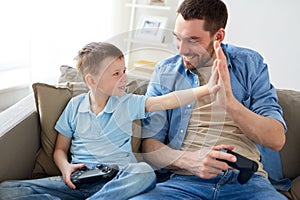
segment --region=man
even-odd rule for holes
[[[278,103],[275,89],[269,81],[268,69],[262,58],[257,52],[247,49],[221,43],[224,39],[227,20],[227,7],[221,0],[185,0],[178,9],[178,14],[175,25],[174,34],[180,54],[160,62],[157,66],[147,91],[147,96],[158,96],[176,90],[203,85],[210,76],[212,66],[217,67],[223,89],[217,95],[202,99],[192,104],[176,109],[156,113],[143,122],[143,142],[142,147],[145,159],[162,172],[168,170],[170,176],[157,185],[155,189],[134,199],[287,199],[276,190],[269,181],[267,172],[263,169],[260,153],[256,145],[267,147],[276,151],[280,150],[285,143],[285,133],[286,126],[282,116],[282,111]],[[240,184],[237,179],[238,172],[219,159],[235,162],[237,157],[219,150],[223,147],[232,150],[256,162],[259,166],[258,171],[245,184]]]

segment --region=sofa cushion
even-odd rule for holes
[[[282,150],[280,151],[280,155],[282,164],[282,168],[284,177],[288,178],[293,179],[299,176],[300,162],[300,156],[297,156],[299,152],[300,148],[300,122],[299,124],[300,118],[300,92],[289,90],[277,89],[277,93],[279,102],[283,110],[283,116],[287,125],[288,129],[286,133],[286,143]]]
[[[283,194],[289,199],[294,200],[300,200],[300,176],[299,176],[292,181],[292,186],[290,190],[288,191],[279,191]]]
[[[87,91],[87,88],[84,83],[68,83],[64,85],[60,85],[59,87],[42,83],[35,83],[32,85],[34,93],[37,111],[38,112],[41,130],[41,147],[37,154],[36,161],[32,174],[32,178],[38,178],[48,176],[58,175],[59,171],[54,162],[52,156],[56,139],[57,133],[54,128],[56,122],[71,97]]]
[[[61,72],[59,79],[58,78],[58,83],[75,82],[83,82],[83,80],[82,78],[78,73],[77,69],[74,68],[70,66],[66,65],[62,65],[60,68],[60,72]]]

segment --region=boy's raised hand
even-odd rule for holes
[[[228,69],[227,60],[225,55],[221,47],[221,45],[219,41],[214,41],[214,49],[216,53],[216,58],[214,62],[214,67],[218,72],[219,75],[218,84],[221,87],[219,91],[217,92],[216,97],[217,102],[224,108],[225,108],[226,104],[226,100],[227,102],[230,97],[234,97],[233,96],[231,88],[230,77]]]
[[[212,69],[212,74],[207,84],[206,84],[208,88],[210,94],[216,94],[220,88],[221,86],[219,84],[219,74],[217,69],[214,65]]]

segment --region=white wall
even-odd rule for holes
[[[11,105],[32,91],[30,84],[36,82],[56,83],[60,74],[59,67],[66,64],[75,67],[74,58],[79,50],[86,44],[93,41],[104,41],[112,35],[114,30],[114,5],[120,4],[120,0],[88,0],[84,1],[80,0],[48,0],[44,1],[34,0],[11,0],[9,1],[0,1],[0,22],[1,26],[0,41],[1,47],[0,56],[0,110],[4,109]],[[20,70],[15,73],[8,76],[3,70],[11,69],[16,67],[25,69],[31,72],[25,73]]]
[[[224,0],[227,6],[229,13],[229,18],[226,30],[225,42],[256,50],[264,57],[265,61],[268,65],[270,74],[271,81],[276,88],[280,88],[300,90],[300,66],[298,63],[298,58],[300,58],[300,27],[299,23],[300,17],[300,0]],[[128,7],[122,10],[120,6],[115,14],[119,20],[114,20],[118,28],[115,28],[116,33],[126,31],[126,27],[129,26],[128,20],[125,16],[129,17],[130,16]],[[182,0],[168,0],[171,1],[176,1],[180,2]]]
[[[254,49],[261,53],[269,67],[271,82],[278,88],[283,88],[300,90],[300,68],[299,64],[300,52],[300,28],[299,24],[300,14],[300,0],[223,0],[225,1],[229,11],[229,19],[226,31],[227,31],[225,41],[226,42]]]
[[[9,52],[15,55],[18,51],[29,49],[22,57],[18,57],[21,61],[30,66],[34,71],[31,77],[33,81],[53,82],[57,80],[59,73],[59,66],[65,64],[73,65],[73,59],[79,49],[88,42],[93,41],[103,41],[116,35],[127,31],[129,24],[130,8],[125,7],[126,2],[130,2],[130,0],[88,0],[84,1],[76,0],[65,0],[61,1],[57,0],[42,1],[34,0],[25,1],[19,0],[12,0],[5,2],[1,2],[2,14],[6,10],[6,14],[1,17],[2,26],[6,24],[13,19],[14,26],[9,29],[2,30],[1,37],[9,39],[10,35],[18,39],[11,43],[12,51],[2,51],[1,55],[5,52]],[[300,90],[300,78],[298,78],[300,71],[298,64],[298,57],[300,57],[300,28],[298,20],[300,19],[300,0],[225,0],[229,11],[229,18],[225,42],[227,42],[257,50],[261,53],[269,67],[271,82],[278,88],[283,88]],[[31,42],[29,45],[20,40],[25,37],[30,37]],[[113,7],[113,12],[109,11],[105,16],[104,22],[101,14]],[[0,97],[0,105],[7,105],[4,102],[5,98]]]
[[[74,59],[80,49],[86,44],[92,42],[104,41],[111,36],[114,24],[111,20],[114,14],[115,13],[110,11],[113,10],[113,6],[116,2],[116,0],[112,1],[100,0],[88,0],[84,1],[78,0],[56,0],[46,1],[30,0],[34,2],[33,9],[30,14],[31,36],[31,54],[32,81],[35,82],[39,81],[44,82],[56,83],[60,74],[59,69],[60,65],[69,65],[75,68],[75,63]]]

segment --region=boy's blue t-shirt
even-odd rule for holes
[[[72,156],[72,163],[85,163],[88,168],[92,168],[98,164],[116,164],[121,167],[126,165],[130,162],[136,162],[135,158],[132,152],[131,146],[132,126],[132,120],[148,117],[145,111],[146,97],[142,95],[126,94],[123,96],[111,96],[103,111],[96,116],[95,114],[91,112],[89,100],[89,93],[85,93],[71,99],[55,125],[55,129],[61,134],[69,138],[72,138],[70,149]]]

